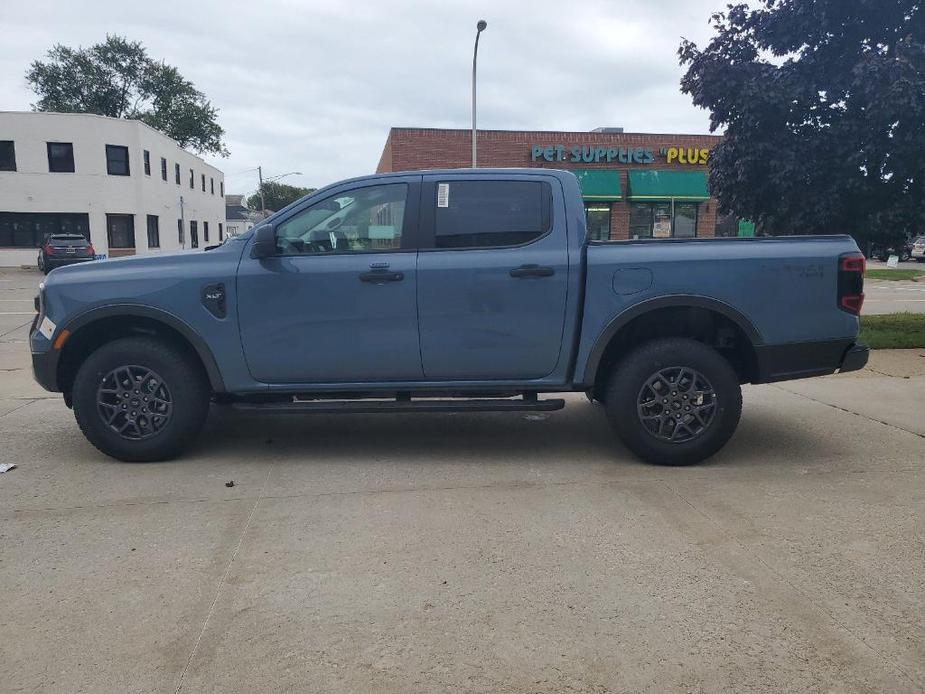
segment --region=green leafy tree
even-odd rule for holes
[[[217,111],[200,91],[175,68],[150,58],[140,42],[129,41],[123,37],[107,35],[105,42],[86,48],[73,49],[59,44],[48,50],[46,61],[34,60],[26,74],[26,79],[39,98],[33,106],[33,110],[72,113],[92,113],[106,116],[141,120],[178,141],[181,146],[199,152],[228,156],[223,140],[224,131],[217,123]]]
[[[688,68],[680,84],[696,105],[710,110],[712,130],[725,128],[725,138],[710,154],[710,185],[723,210],[754,220],[769,233],[851,233],[863,244],[875,239],[884,243],[908,233],[925,231],[925,6],[918,0],[762,0],[759,6],[731,5],[711,18],[715,35],[704,49],[684,39],[679,48],[680,63]]]
[[[289,185],[274,181],[266,181],[262,184],[265,203],[268,210],[278,211],[289,204],[315,191],[317,189]],[[248,208],[257,211],[261,211],[261,202],[259,193],[255,193],[246,199],[245,204]]]

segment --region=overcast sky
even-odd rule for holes
[[[680,92],[676,51],[681,35],[701,43],[709,38],[708,16],[725,5],[725,0],[467,0],[258,0],[242,3],[202,0],[135,2],[100,0],[0,0],[4,39],[0,49],[0,110],[28,110],[35,99],[23,76],[31,60],[41,57],[55,43],[85,46],[103,40],[107,31],[143,42],[151,56],[174,65],[217,106],[231,157],[208,160],[225,172],[228,192],[251,192],[257,174],[244,171],[262,164],[266,176],[300,170],[286,181],[311,187],[374,171],[390,126],[469,127],[471,53],[477,19],[488,20],[479,49],[479,126],[488,129],[587,130],[600,126],[621,126],[632,132],[708,133],[708,117]]]

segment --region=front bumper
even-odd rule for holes
[[[33,374],[37,383],[50,392],[59,392],[57,381],[58,364],[60,356],[60,349],[55,349],[51,338],[55,338],[53,333],[50,339],[39,331],[40,324],[45,316],[44,295],[42,291],[35,299],[36,314],[29,331],[29,341],[32,360]]]
[[[34,377],[38,384],[48,391],[53,392],[59,392],[57,381],[57,371],[59,351],[51,348],[44,352],[32,352],[32,364]]]

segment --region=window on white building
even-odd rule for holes
[[[73,151],[73,144],[62,142],[47,142],[47,149],[49,172],[74,172],[75,170]]]
[[[16,171],[15,146],[13,141],[0,141],[0,171]]]
[[[159,237],[159,217],[155,215],[147,215],[147,239],[149,248],[160,248]]]
[[[130,214],[106,214],[107,226],[107,232],[108,244],[110,249],[135,249],[134,215]]]
[[[128,176],[130,175],[128,147],[119,145],[107,145],[106,146],[107,174],[111,175]],[[150,169],[149,164],[146,168],[146,173],[149,173]]]

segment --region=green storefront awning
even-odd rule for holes
[[[640,201],[645,200],[667,200],[672,199],[686,201],[703,201],[709,199],[707,184],[707,173],[702,171],[628,171],[628,199]]]
[[[590,200],[611,201],[620,199],[622,194],[619,171],[612,170],[591,169],[573,171],[579,180],[583,199]]]

